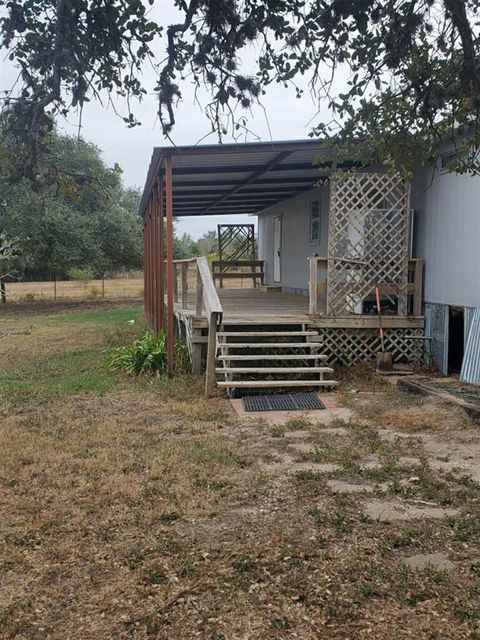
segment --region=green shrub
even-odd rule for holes
[[[68,270],[68,275],[71,280],[74,280],[86,285],[94,278],[94,274],[93,270],[89,267],[73,267]]]
[[[27,302],[31,302],[35,300],[36,298],[35,294],[33,293],[25,293],[21,298],[21,300]]]
[[[155,374],[153,373],[165,374],[167,367],[167,358],[166,337],[165,333],[156,334],[152,331],[148,331],[142,336],[129,345],[123,346],[114,350],[109,362],[109,368],[114,371],[123,370],[130,374]],[[175,356],[177,369],[185,369],[187,361],[187,354],[185,345],[178,342],[175,346]]]
[[[89,288],[88,297],[94,300],[102,295],[102,289],[96,285],[93,285]]]

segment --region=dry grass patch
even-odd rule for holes
[[[473,423],[466,413],[460,408],[445,403],[438,399],[421,397],[406,393],[390,386],[383,393],[355,394],[344,395],[344,401],[347,406],[355,411],[357,416],[371,424],[397,431],[413,432],[428,430],[435,430],[458,429],[471,427]]]
[[[10,640],[62,640],[69,638],[144,640],[265,638],[315,640],[374,640],[447,638],[451,640],[473,640],[479,634],[480,600],[478,581],[480,490],[477,484],[459,475],[432,470],[420,437],[383,440],[374,426],[395,413],[395,389],[368,394],[369,405],[363,405],[363,394],[346,394],[359,411],[354,419],[335,423],[343,435],[329,433],[299,419],[282,428],[283,439],[259,422],[240,423],[223,399],[204,400],[202,381],[186,375],[173,379],[108,377],[108,389],[93,384],[79,392],[75,385],[79,361],[72,361],[72,350],[84,348],[88,334],[100,342],[106,330],[114,343],[124,335],[125,316],[89,309],[87,313],[35,319],[50,326],[45,341],[55,341],[55,326],[63,340],[55,350],[29,356],[21,363],[24,391],[0,410],[0,637]],[[368,495],[334,492],[327,483],[334,477],[374,484],[377,499],[456,505],[459,515],[437,520],[388,523],[369,520],[363,511]],[[284,465],[264,474],[257,463],[288,449],[288,441],[314,443],[313,455],[342,462],[341,470],[331,473],[302,472],[292,476]],[[445,553],[456,568],[449,575],[430,569],[415,573],[402,561],[415,553]],[[82,366],[102,368],[96,344],[86,348]],[[60,364],[60,386],[53,387],[51,372]],[[402,464],[402,456],[419,457],[419,465]],[[380,466],[367,468],[361,462],[375,456]],[[410,406],[422,411],[423,400],[415,399]],[[11,380],[11,393],[18,393],[18,380]],[[49,395],[49,401],[37,402],[34,398]],[[12,344],[30,337],[17,335]],[[446,431],[455,440],[460,432]]]

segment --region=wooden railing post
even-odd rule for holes
[[[415,264],[414,273],[414,286],[413,309],[413,316],[421,316],[422,314],[423,281],[423,260],[416,260]]]
[[[177,265],[174,261],[174,301],[176,304],[179,300],[178,281],[178,274]]]
[[[309,314],[312,315],[316,314],[318,310],[318,262],[316,256],[312,256],[309,258],[310,266],[309,293]]]
[[[216,352],[217,329],[218,317],[217,313],[212,313],[209,315],[208,326],[208,334],[207,351],[206,368],[205,389],[205,393],[208,397],[213,392],[215,385],[215,374]]]
[[[188,305],[188,263],[184,261],[181,265],[181,299],[182,309],[187,309]]]
[[[202,315],[203,299],[203,285],[200,273],[197,266],[196,275],[196,288],[195,309],[195,313],[198,317]]]

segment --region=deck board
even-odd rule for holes
[[[228,321],[235,320],[268,319],[282,317],[294,317],[304,322],[308,322],[308,297],[299,295],[287,294],[276,291],[266,291],[259,289],[246,289],[218,289],[218,294],[224,310],[224,319]]]
[[[378,328],[378,319],[376,315],[362,316],[335,317],[327,316],[319,308],[319,314],[313,317],[308,314],[309,308],[307,296],[298,295],[252,288],[241,288],[237,289],[229,288],[222,289],[218,288],[217,292],[224,311],[223,316],[224,322],[228,324],[241,324],[260,325],[268,323],[285,324],[303,324],[315,327]],[[423,327],[423,318],[411,316],[405,317],[384,315],[382,319],[384,328],[410,327]],[[199,327],[206,326],[206,318],[195,317],[194,306],[194,292],[190,290],[188,294],[188,310],[182,310],[180,304],[175,305],[176,312],[182,316],[194,316],[194,326]]]

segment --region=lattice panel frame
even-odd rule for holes
[[[328,357],[327,363],[337,363],[348,365],[367,360],[375,360],[377,354],[381,349],[378,329],[356,329],[322,328],[318,330],[321,340],[321,348],[319,352]],[[385,330],[385,349],[392,352],[393,362],[420,363],[423,359],[424,342],[421,338],[425,335],[423,329],[400,328]]]
[[[218,246],[219,262],[226,261],[255,260],[256,249],[255,242],[255,230],[253,224],[221,224],[217,226],[218,240]]]
[[[410,187],[397,173],[374,173],[360,172],[349,174],[337,174],[331,179],[327,280],[327,315],[341,315],[362,313],[362,303],[365,297],[374,292],[376,286],[380,284],[390,284],[398,296],[398,315],[407,315],[408,253],[408,236]]]

